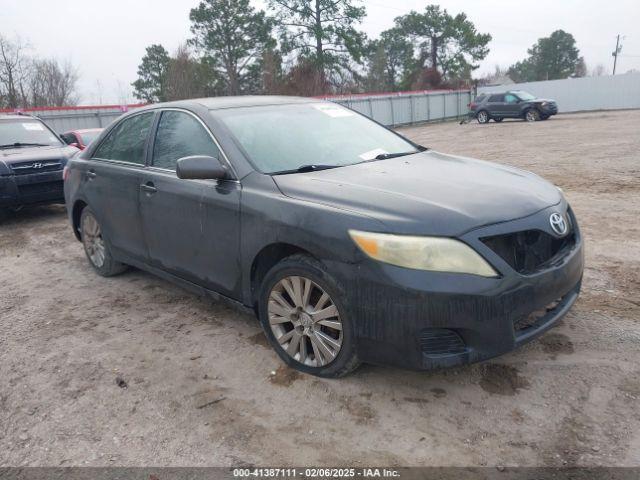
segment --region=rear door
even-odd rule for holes
[[[120,253],[138,260],[146,261],[147,255],[142,229],[138,201],[138,195],[145,168],[146,152],[155,112],[145,112],[124,118],[102,142],[84,167],[82,175],[82,190],[87,201],[99,220],[103,232],[116,254]]]
[[[491,116],[504,116],[504,94],[494,94],[489,96],[487,103],[487,108]]]
[[[176,276],[232,297],[237,296],[240,278],[239,257],[239,225],[241,184],[235,180],[183,180],[176,177],[176,163],[181,158],[194,155],[205,155],[219,158],[223,163],[227,162],[212,134],[196,115],[185,110],[169,109],[162,111],[150,149],[150,165],[143,178],[140,194],[140,205],[144,235],[152,264]]]

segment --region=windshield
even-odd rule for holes
[[[87,146],[94,140],[98,137],[101,132],[101,130],[95,130],[97,131],[92,131],[82,132],[79,134],[82,140],[83,144],[83,145]]]
[[[61,142],[57,138],[43,123],[37,120],[27,118],[13,119],[9,121],[0,121],[0,146],[5,146],[17,144],[35,144],[47,146],[60,146]]]
[[[415,146],[387,129],[352,111],[335,104],[327,103],[306,103],[304,104],[248,107],[214,111],[214,115],[222,120],[245,151],[256,168],[263,173],[272,173],[293,171],[303,166],[316,165],[326,167],[350,165],[385,155],[419,151]]]
[[[525,91],[514,91],[510,93],[512,93],[522,100],[527,101],[532,100],[536,98],[535,96]]]

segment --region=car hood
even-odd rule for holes
[[[77,148],[68,146],[43,146],[39,147],[25,147],[5,149],[0,150],[0,161],[1,161],[7,164],[17,162],[21,162],[33,160],[49,160],[65,158],[69,158],[79,150]]]
[[[524,217],[562,201],[561,194],[555,186],[532,173],[499,164],[428,151],[413,155],[314,172],[274,176],[274,180],[283,194],[290,197],[356,212],[375,218],[383,223],[388,230],[395,233],[452,236],[456,236],[478,227]]]
[[[37,162],[56,160],[62,160],[63,166],[68,159],[80,151],[77,148],[69,146],[47,146],[45,147],[25,147],[6,149],[0,150],[0,175],[9,175],[12,173],[10,167],[12,164],[32,161]]]

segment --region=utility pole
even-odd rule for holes
[[[617,37],[616,46],[615,51],[611,54],[614,58],[613,73],[613,75],[615,75],[618,55],[620,54],[622,47],[622,45],[620,45],[620,34],[618,34]]]

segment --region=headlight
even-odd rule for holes
[[[542,102],[541,105],[543,106],[547,106],[548,104],[548,102],[544,101],[546,102]]]
[[[349,230],[350,236],[362,251],[370,257],[376,260],[405,268],[443,272],[467,273],[488,277],[497,277],[498,273],[474,250],[463,242],[449,238],[395,235]]]

